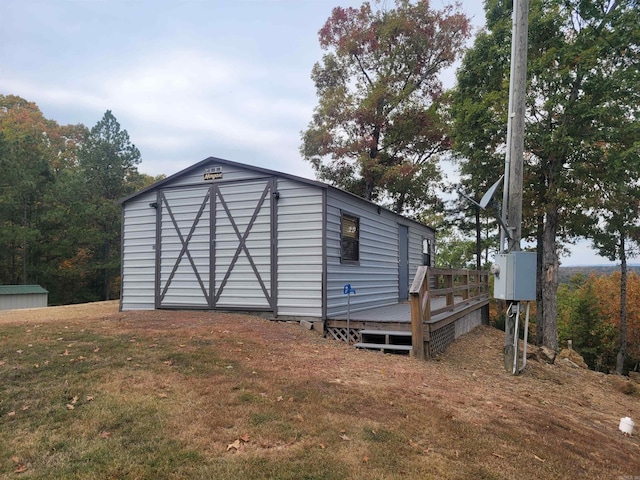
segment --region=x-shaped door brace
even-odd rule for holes
[[[220,201],[233,228],[239,240],[239,244],[229,266],[217,291],[215,297],[215,303],[217,303],[236,263],[241,252],[244,251],[260,285],[265,296],[268,301],[271,308],[274,308],[273,303],[273,298],[269,293],[251,256],[246,244],[247,238],[254,224],[268,194],[270,189],[270,184],[267,183],[243,235],[236,224],[228,206],[219,189],[217,193]]]
[[[189,261],[204,295],[208,305],[211,305],[210,297],[197,269],[194,261],[188,249],[188,245],[197,227],[198,223],[211,196],[210,189],[206,195],[194,220],[186,239],[183,236],[178,225],[164,192],[161,192],[161,204],[165,206],[180,240],[182,244],[182,248],[160,296],[160,303],[163,300],[171,283],[181,261],[185,254]]]

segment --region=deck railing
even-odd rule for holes
[[[412,334],[412,355],[420,359],[425,359],[443,350],[455,337],[455,322],[477,309],[486,308],[489,302],[488,283],[488,272],[462,269],[438,269],[425,266],[419,266],[410,289],[411,318]]]

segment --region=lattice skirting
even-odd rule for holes
[[[431,355],[438,354],[444,352],[447,347],[455,340],[455,322],[444,327],[432,332],[430,337],[431,339],[429,343],[429,354]]]
[[[359,330],[354,329],[350,329],[348,334],[346,328],[338,327],[328,327],[326,336],[333,339],[349,343],[356,343],[360,342],[360,335]]]

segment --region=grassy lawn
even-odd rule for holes
[[[482,328],[454,346],[438,361],[423,363],[409,358],[358,351],[290,324],[244,316],[198,312],[116,312],[116,305],[106,304],[83,315],[82,311],[47,309],[0,315],[0,478],[61,479],[84,478],[321,479],[367,479],[617,478],[622,475],[640,475],[640,442],[617,431],[618,418],[629,415],[640,424],[640,399],[614,390],[606,379],[592,372],[572,371],[533,363],[524,375],[515,379],[501,372],[499,332]]]

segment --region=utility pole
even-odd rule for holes
[[[529,0],[514,0],[512,22],[512,38],[507,136],[507,154],[505,164],[505,182],[503,195],[502,216],[503,221],[508,227],[508,245],[505,253],[517,252],[521,250],[522,199],[523,183],[524,122],[526,98],[526,78],[528,35],[528,20]],[[516,323],[518,319],[519,306],[518,299],[509,299],[514,301],[505,318],[505,335],[504,358],[505,369],[510,372],[515,372],[514,363],[517,357],[514,352],[518,344]],[[504,251],[505,237],[502,233],[500,249]]]

